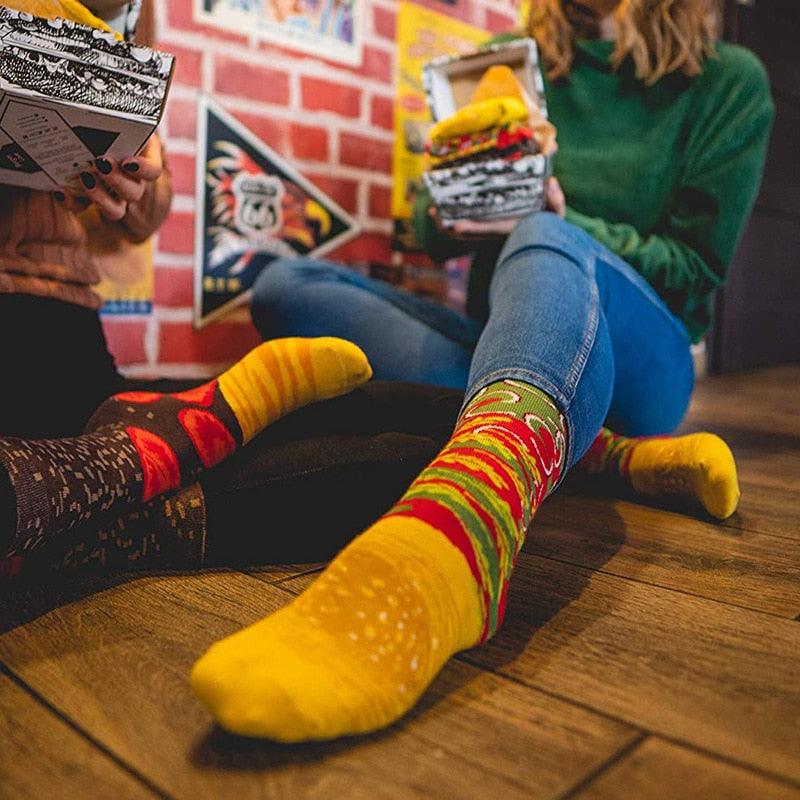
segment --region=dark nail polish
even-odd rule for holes
[[[96,184],[96,179],[90,173],[86,172],[82,172],[80,175],[80,179],[87,190],[91,190],[95,188]]]
[[[97,168],[102,174],[107,175],[111,173],[113,169],[112,165],[107,159],[103,158],[98,158],[95,162]]]
[[[127,163],[123,165],[123,169],[130,173],[134,173],[138,172],[140,168],[139,164],[135,162],[130,162],[132,163]]]
[[[65,202],[66,198],[66,195],[62,192],[58,190],[54,190],[53,193],[54,198],[59,202]]]

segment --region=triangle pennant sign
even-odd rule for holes
[[[247,301],[256,278],[277,258],[318,257],[357,235],[360,230],[354,220],[331,199],[313,185],[279,155],[205,95],[201,98],[197,162],[197,209],[195,259],[195,326],[200,327]]]

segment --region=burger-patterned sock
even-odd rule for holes
[[[6,579],[14,579],[23,574],[26,580],[39,581],[47,575],[79,575],[83,577],[98,573],[130,572],[140,570],[201,568],[206,561],[207,534],[205,494],[200,483],[195,483],[175,493],[159,497],[139,507],[129,508],[118,517],[99,517],[51,539],[43,547],[25,553],[26,557],[15,555],[0,560],[0,587]]]
[[[187,392],[170,394],[136,392],[117,395],[104,402],[92,417],[83,436],[59,440],[0,439],[0,468],[6,472],[14,494],[16,524],[0,532],[0,557],[24,558],[29,551],[43,546],[55,536],[101,515],[118,516],[130,507],[191,484],[202,470],[210,468],[224,460],[276,419],[304,405],[346,393],[370,378],[372,371],[362,351],[350,342],[333,338],[272,340],[259,346],[215,380]]]
[[[540,503],[554,487],[563,468],[566,440],[564,419],[546,393],[518,381],[500,381],[480,391],[465,409],[450,441],[388,513],[345,548],[306,592],[275,614],[212,646],[190,674],[193,691],[225,729],[235,733],[292,742],[364,733],[392,723],[411,708],[452,654],[485,641],[501,624],[509,580],[529,523]]]
[[[628,438],[603,428],[579,463],[579,467],[586,473],[606,476],[627,486],[642,495],[652,498],[679,498],[698,503],[711,515],[724,520],[736,511],[740,495],[736,466],[731,450],[721,438],[711,433],[697,433],[676,437],[664,436]]]

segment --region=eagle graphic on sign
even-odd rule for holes
[[[198,151],[198,199],[196,287],[195,295],[195,325],[201,326],[247,300],[252,286],[258,276],[274,259],[322,255],[357,234],[358,228],[350,216],[257,137],[208,98],[203,98]]]

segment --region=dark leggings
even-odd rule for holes
[[[457,391],[413,384],[373,382],[344,397],[305,408],[274,424],[231,460],[201,477],[206,504],[209,563],[248,564],[324,559],[332,555],[349,539],[391,506],[450,436],[463,395]],[[0,329],[4,337],[5,390],[0,393],[0,437],[59,438],[78,435],[97,406],[114,392],[134,389],[172,391],[188,388],[192,382],[133,382],[120,376],[108,351],[98,313],[56,301],[0,294]],[[0,470],[0,526],[15,526],[16,504],[7,476]]]
[[[98,312],[53,299],[21,295],[0,294],[0,341],[2,345],[0,364],[3,381],[0,391],[0,436],[26,438],[61,438],[80,434],[91,415],[104,400],[117,392],[130,390],[177,391],[196,385],[198,381],[132,381],[120,375],[109,352]]]
[[[3,388],[0,392],[0,435],[27,438],[57,438],[79,434],[95,408],[117,390],[122,380],[107,349],[99,317],[94,311],[56,300],[23,295],[0,294],[0,340],[2,344],[2,360]]]

